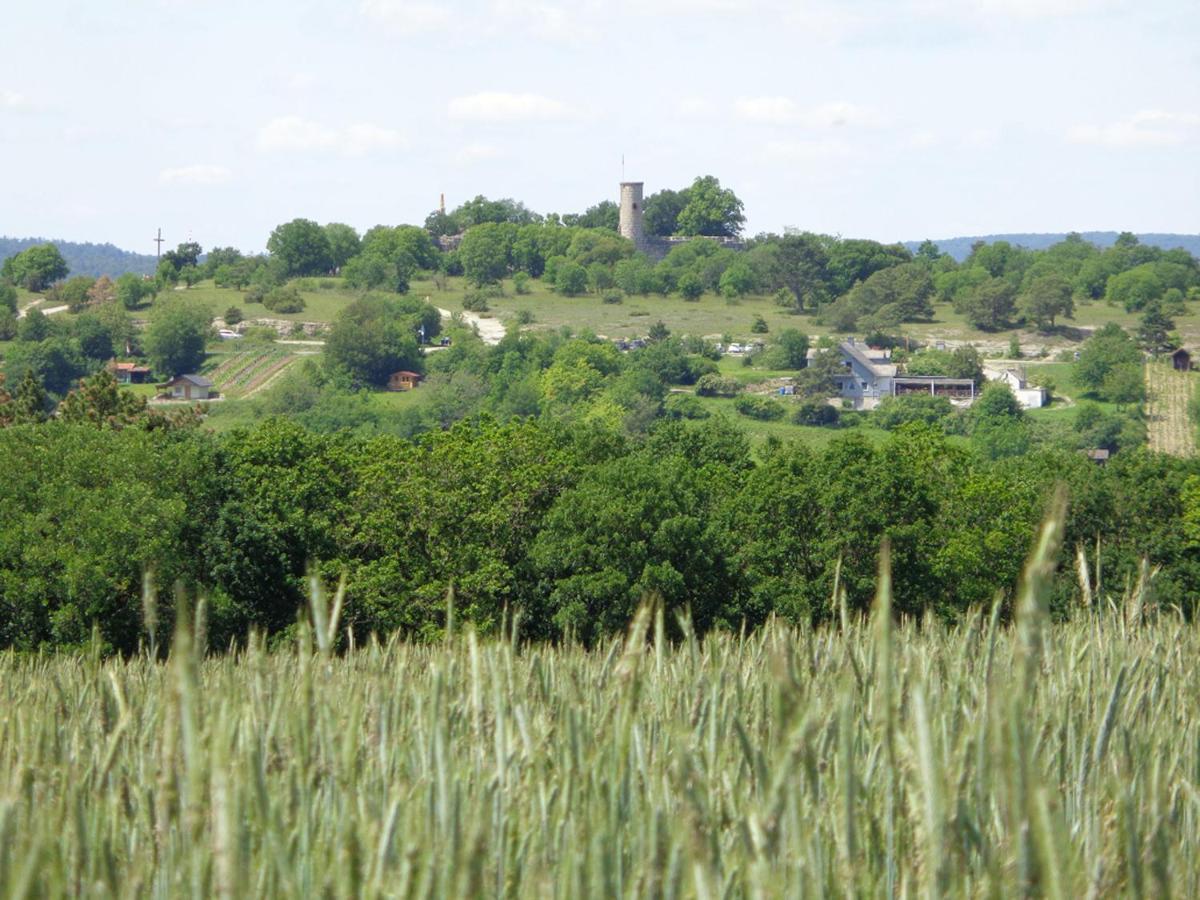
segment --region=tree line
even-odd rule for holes
[[[140,609],[148,577],[169,611],[172,584],[206,599],[210,636],[218,648],[243,639],[249,628],[283,634],[297,619],[310,567],[331,582],[346,576],[345,622],[359,636],[396,630],[426,640],[440,636],[451,591],[458,617],[489,633],[519,609],[529,637],[593,641],[620,629],[644,596],[658,596],[671,610],[689,608],[700,629],[752,627],[774,613],[791,621],[822,621],[837,613],[831,597],[836,576],[852,609],[866,610],[874,591],[877,551],[884,536],[891,540],[897,609],[904,614],[955,617],[1012,589],[1053,485],[1066,482],[1072,501],[1054,607],[1063,615],[1077,602],[1073,557],[1076,547],[1100,548],[1105,586],[1136,578],[1144,560],[1159,570],[1151,585],[1156,602],[1193,613],[1200,586],[1200,534],[1186,523],[1200,522],[1200,463],[1134,450],[1099,468],[1077,452],[1040,448],[1018,458],[989,459],[919,423],[902,427],[879,446],[851,433],[820,449],[771,442],[754,454],[740,431],[724,420],[662,420],[636,439],[598,423],[479,417],[412,439],[315,433],[280,418],[218,437],[187,421],[151,423],[138,410],[89,417],[82,417],[0,428],[0,451],[7,467],[0,494],[0,646],[32,649],[83,644],[95,624],[111,649],[131,651],[143,634]]]

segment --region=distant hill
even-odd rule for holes
[[[148,275],[154,274],[156,267],[156,258],[151,255],[128,252],[108,243],[102,244],[83,243],[41,238],[18,238],[0,237],[0,262],[34,245],[50,242],[57,246],[68,264],[71,276],[82,275],[94,277],[108,275],[114,278],[127,272]]]
[[[961,262],[969,255],[973,244],[978,241],[989,243],[1004,241],[1030,249],[1044,249],[1066,238],[1066,233],[1033,233],[1027,234],[1015,233],[968,237],[960,237],[933,240],[941,251]],[[1137,233],[1140,243],[1168,249],[1182,247],[1195,256],[1200,256],[1200,234]],[[1084,239],[1102,248],[1110,247],[1118,236],[1118,232],[1112,231],[1097,232],[1079,232]],[[905,241],[903,245],[915,251],[922,241]]]

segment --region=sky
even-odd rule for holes
[[[516,198],[538,212],[572,213],[617,195],[621,179],[644,181],[646,194],[714,174],[745,202],[748,234],[791,228],[889,241],[997,233],[1112,230],[1200,233],[1200,3],[1190,0],[300,0],[13,0],[4,11],[5,42],[0,57],[0,234],[112,243],[149,253],[158,227],[169,247],[184,240],[261,252],[274,226],[297,217],[355,225],[421,223],[444,192],[448,209],[478,194]]]

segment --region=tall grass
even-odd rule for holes
[[[818,631],[771,625],[752,634],[697,636],[683,622],[683,640],[670,644],[661,610],[643,609],[626,638],[591,650],[478,640],[468,628],[438,647],[376,641],[339,657],[328,652],[337,621],[314,591],[315,632],[291,651],[268,652],[257,639],[240,654],[203,659],[186,627],[176,636],[171,661],[0,655],[0,889],[5,895],[184,896],[818,896],[1200,896],[1200,634],[1177,618],[1104,619],[1084,613],[1070,625],[1050,625],[1038,597],[1057,533],[1051,522],[1026,573],[1014,628],[981,611],[954,625],[893,623],[886,561],[872,618]]]

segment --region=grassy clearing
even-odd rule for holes
[[[1139,625],[1140,612],[1049,627],[1035,590],[1042,564],[1034,564],[1014,629],[976,612],[957,625],[892,625],[885,579],[874,620],[818,631],[773,625],[744,638],[725,634],[667,642],[663,619],[643,610],[628,637],[591,650],[454,637],[437,647],[392,640],[334,657],[314,650],[304,628],[296,651],[265,652],[257,641],[240,654],[200,660],[187,634],[178,639],[171,663],[0,654],[0,697],[10,714],[0,722],[0,887],[7,896],[81,894],[178,896],[915,896],[1197,896],[1200,892],[1200,724],[1200,681],[1193,676],[1200,631],[1172,617]],[[323,604],[314,604],[318,648],[330,645]]]
[[[613,338],[645,335],[651,323],[661,318],[674,333],[717,337],[726,333],[735,340],[767,339],[785,328],[796,328],[812,336],[830,334],[830,329],[815,322],[811,315],[794,315],[765,296],[748,296],[731,305],[726,299],[709,294],[692,303],[675,296],[626,297],[621,304],[604,304],[599,296],[564,297],[544,287],[540,281],[530,281],[530,294],[517,296],[508,281],[503,285],[506,296],[489,301],[492,314],[504,322],[512,320],[520,310],[529,310],[536,322],[526,328],[554,330],[566,326],[578,332],[585,329]],[[985,332],[973,328],[947,304],[935,304],[935,318],[931,322],[906,324],[903,331],[920,341],[966,341],[979,344],[988,356],[1003,356],[1014,332],[1026,349],[1075,347],[1088,331],[1113,320],[1127,329],[1135,329],[1140,315],[1102,301],[1077,304],[1074,320],[1060,321],[1060,328],[1050,335],[1029,330]],[[458,310],[467,286],[461,278],[449,279],[447,291],[439,291],[431,281],[414,281],[411,291],[447,309]],[[1178,329],[1187,341],[1200,338],[1200,305],[1191,305],[1186,316],[1176,318]],[[758,314],[768,322],[768,335],[754,335],[750,329]]]
[[[245,292],[227,288],[216,288],[210,280],[200,283],[185,291],[167,291],[160,295],[160,299],[185,296],[190,300],[205,304],[214,317],[221,316],[231,306],[239,308],[246,319],[267,318],[298,322],[332,322],[339,311],[350,303],[358,293],[339,287],[333,290],[314,290],[300,291],[307,307],[299,313],[282,314],[267,309],[260,303],[245,303]]]

